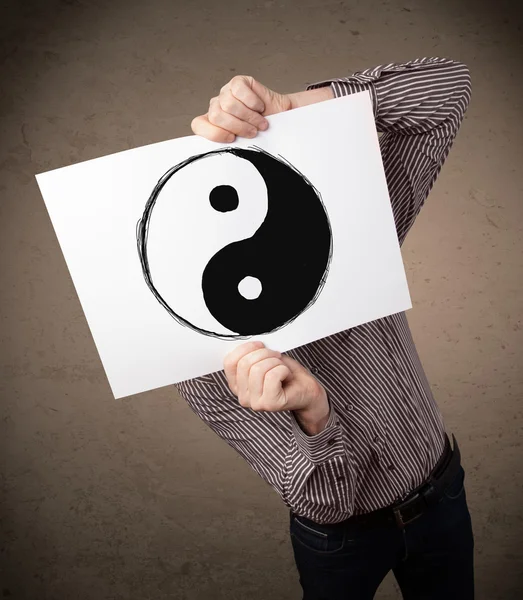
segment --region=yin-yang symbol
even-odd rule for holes
[[[168,170],[158,182],[149,198],[137,227],[138,252],[145,280],[155,297],[175,320],[201,334],[222,339],[243,339],[276,331],[291,323],[316,301],[326,281],[332,256],[332,230],[321,196],[308,179],[282,157],[276,157],[253,145],[249,149],[225,148],[193,156]]]

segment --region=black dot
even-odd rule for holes
[[[237,192],[234,187],[227,185],[221,185],[216,187],[210,192],[209,199],[212,207],[219,212],[228,212],[236,209],[239,204],[239,200]]]

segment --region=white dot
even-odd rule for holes
[[[261,293],[262,289],[262,285],[260,280],[254,277],[248,276],[241,280],[238,286],[238,290],[243,297],[247,299],[254,299],[258,298]]]

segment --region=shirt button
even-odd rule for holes
[[[354,406],[353,404],[348,404],[347,407],[348,410],[353,410]]]
[[[319,369],[315,366],[311,368],[311,372],[314,374],[317,374],[319,371]]]
[[[395,470],[395,466],[391,464],[389,466],[388,464],[388,469],[391,471]]]
[[[337,477],[336,480],[337,482],[341,482],[345,481],[345,477],[341,476]]]
[[[327,443],[330,447],[331,446],[335,443],[335,438],[331,438]]]

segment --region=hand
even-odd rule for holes
[[[312,423],[323,418],[330,411],[325,389],[307,369],[291,358],[280,353],[266,348],[262,342],[246,342],[231,352],[224,358],[224,370],[230,389],[238,397],[240,405],[256,411],[275,411],[294,410],[306,416],[305,421]]]
[[[212,141],[223,143],[234,141],[235,136],[254,138],[259,130],[266,130],[269,123],[263,117],[288,110],[292,108],[290,96],[274,92],[249,76],[236,76],[220,90],[219,95],[210,100],[208,113],[197,117],[191,122],[191,127],[194,134],[202,136]]]

